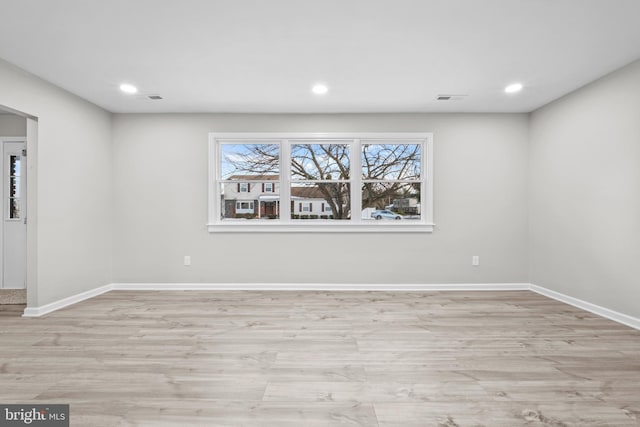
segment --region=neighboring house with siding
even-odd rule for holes
[[[298,216],[303,218],[307,217],[326,217],[327,219],[331,217],[333,213],[330,205],[324,197],[321,191],[316,187],[291,187],[291,196],[292,200],[291,212],[294,218]]]
[[[233,181],[224,184],[222,199],[223,210],[222,214],[224,218],[274,218],[279,217],[280,208],[278,175],[234,175],[229,178]],[[332,214],[331,206],[325,199],[319,189],[315,187],[291,187],[291,213],[294,218],[300,217],[304,218],[309,217],[323,217],[330,218]]]
[[[224,204],[223,217],[228,218],[256,217],[261,218],[268,218],[277,216],[279,213],[279,191],[278,176],[273,175],[251,176],[235,175],[230,177],[234,182],[224,184],[223,195]]]

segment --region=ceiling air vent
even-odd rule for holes
[[[466,98],[469,95],[438,95],[436,98],[437,101],[460,101]]]
[[[149,95],[148,98],[152,100],[162,100],[163,98],[162,96],[158,95]]]

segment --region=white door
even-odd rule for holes
[[[2,288],[9,289],[26,289],[26,158],[25,154],[26,145],[24,139],[10,138],[3,138],[3,155],[2,168],[3,184],[3,197],[2,252],[1,262],[2,280]]]

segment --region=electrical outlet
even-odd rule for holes
[[[479,256],[472,256],[472,266],[479,266],[480,263]]]
[[[191,264],[191,257],[189,256],[184,256],[184,266],[190,266]]]

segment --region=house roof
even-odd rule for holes
[[[277,180],[279,179],[279,175],[233,175],[228,178],[229,180],[246,181],[272,181]]]
[[[309,199],[325,199],[324,195],[319,188],[315,187],[291,187],[291,196],[293,197]]]

